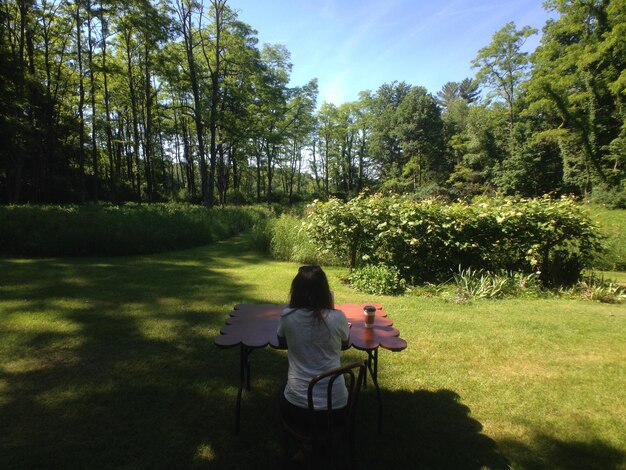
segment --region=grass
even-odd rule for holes
[[[603,276],[606,280],[618,283],[626,286],[626,271],[600,271],[599,274]]]
[[[607,252],[600,254],[595,261],[596,268],[607,270],[619,270],[626,271],[626,209],[608,209],[598,205],[589,205],[585,207],[592,220],[599,226],[600,230],[607,238],[604,244]]]
[[[252,354],[252,391],[244,393],[241,436],[234,437],[234,407],[238,381],[238,350],[218,350],[212,343],[233,305],[242,302],[284,302],[297,264],[271,260],[251,250],[246,236],[208,246],[164,254],[124,258],[0,259],[0,468],[276,468],[281,459],[282,441],[276,397],[287,375],[285,353],[265,348]],[[410,346],[403,353],[380,352],[380,378],[384,401],[384,432],[378,437],[375,430],[374,396],[371,386],[362,396],[357,434],[359,468],[485,468],[626,468],[626,405],[622,397],[626,384],[626,311],[625,306],[559,298],[480,301],[457,305],[435,297],[376,297],[357,293],[339,281],[348,274],[344,268],[327,269],[338,303],[376,301],[384,306]],[[362,353],[352,350],[345,353],[344,362],[362,357]]]

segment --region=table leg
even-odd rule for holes
[[[240,382],[237,395],[236,408],[236,413],[235,434],[238,435],[240,427],[241,399],[244,386],[246,386],[249,391],[250,389],[250,361],[249,356],[253,350],[253,349],[241,344],[240,351]]]
[[[368,351],[367,367],[372,378],[372,381],[376,390],[378,406],[378,432],[380,433],[382,430],[382,395],[379,387],[377,378],[378,368],[378,349]]]
[[[251,389],[250,382],[251,370],[251,366],[250,355],[254,349],[250,348],[245,348],[247,349],[246,358],[246,387],[249,392]]]

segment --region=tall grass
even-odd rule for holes
[[[596,255],[594,259],[594,267],[598,269],[612,271],[626,271],[626,209],[608,209],[598,205],[587,205],[586,209],[592,219],[599,227],[601,231],[606,238],[604,242],[604,251]]]
[[[310,236],[303,225],[303,215],[289,212],[274,218],[265,219],[254,227],[252,235],[256,248],[271,255],[274,259],[305,264],[341,265],[340,259],[332,254],[323,254],[317,251],[313,244]]]
[[[0,206],[0,255],[52,256],[98,256],[144,254],[198,246],[224,239],[248,229],[268,215],[267,210],[257,207],[230,207],[209,209],[203,206],[175,203],[145,205],[129,204],[121,206],[110,205],[66,206]]]

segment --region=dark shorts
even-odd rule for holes
[[[279,401],[280,411],[283,418],[290,427],[297,429],[301,428],[308,429],[313,418],[315,424],[319,429],[323,429],[327,428],[329,413],[327,410],[321,410],[315,411],[312,419],[309,409],[297,406],[288,401],[284,395],[284,389],[280,391]],[[334,422],[341,422],[346,419],[347,407],[332,410],[330,418]]]

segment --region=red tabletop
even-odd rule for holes
[[[279,347],[276,333],[281,312],[287,306],[283,304],[240,304],[235,306],[221,331],[221,335],[215,339],[215,344],[220,347],[227,348],[242,345],[252,348],[261,348],[269,345],[275,348]],[[360,350],[371,351],[380,347],[393,351],[401,351],[407,347],[406,341],[399,337],[399,332],[380,305],[374,304],[377,308],[375,322],[373,328],[365,328],[363,308],[366,304],[348,304],[340,304],[335,307],[345,313],[348,320],[351,324],[350,335],[350,346]]]

